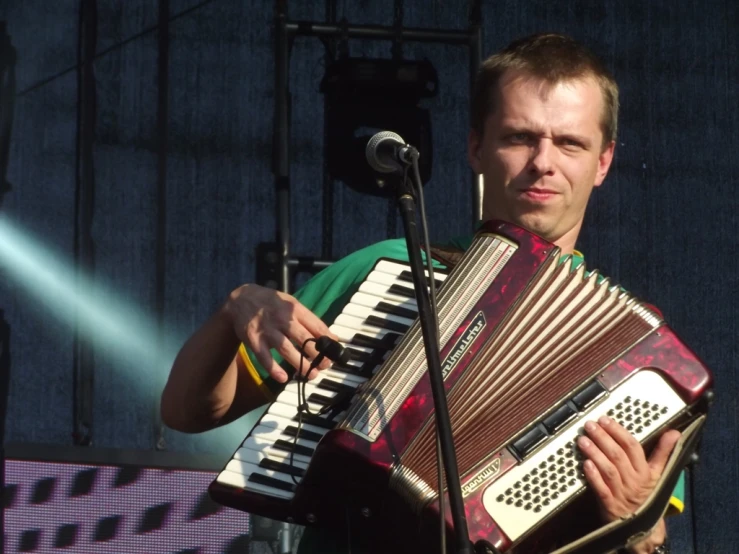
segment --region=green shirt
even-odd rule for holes
[[[361,249],[336,262],[313,277],[293,296],[330,326],[371,271],[378,259],[385,257],[405,262],[409,260],[405,239],[389,239]],[[347,551],[347,536],[338,536],[335,532],[317,528],[306,528],[299,546],[298,554],[342,554]],[[682,512],[684,493],[684,473],[680,478],[673,494],[672,505],[676,512]],[[465,250],[471,245],[474,236],[466,236],[451,240],[445,245]],[[570,261],[574,270],[585,260],[578,251],[571,255],[564,256],[562,262]],[[268,380],[267,374],[250,352],[251,360],[264,379]]]

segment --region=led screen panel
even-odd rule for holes
[[[4,500],[5,512],[4,552],[64,552],[105,554],[150,553],[206,554],[227,553],[232,554],[249,552],[249,514],[223,507],[211,501],[205,491],[217,473],[210,471],[43,461],[6,459]]]

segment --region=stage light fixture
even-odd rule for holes
[[[378,186],[378,182],[387,183],[388,175],[374,172],[365,161],[365,148],[368,140],[378,131],[394,131],[420,151],[419,167],[422,181],[425,185],[430,180],[433,160],[431,120],[429,111],[418,105],[422,100],[436,95],[438,91],[438,74],[428,59],[420,61],[345,57],[329,65],[322,81],[320,90],[328,99],[326,118],[328,137],[326,160],[330,175],[358,192],[375,196],[392,196],[394,187]]]

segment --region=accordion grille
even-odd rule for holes
[[[447,396],[460,474],[467,473],[489,454],[498,451],[534,421],[652,331],[662,321],[632,297],[594,272],[586,275],[584,263],[573,271],[569,264],[550,258],[475,357],[467,366]],[[435,424],[431,418],[401,456],[402,463],[429,484],[436,482]]]
[[[351,430],[374,441],[397,412],[414,387],[428,371],[420,322],[416,320],[378,372],[353,398],[352,405],[344,419],[339,423],[338,428]],[[466,315],[489,287],[517,250],[517,246],[497,235],[479,235],[461,262],[448,277],[438,296],[438,313],[441,349],[447,343]]]

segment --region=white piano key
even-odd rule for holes
[[[279,402],[275,401],[267,410],[267,414],[272,414],[280,416],[286,418],[292,418],[297,415],[297,405],[291,405],[286,402]],[[324,419],[328,420],[328,416],[326,415],[324,416],[319,416]],[[296,399],[291,396],[290,399],[294,401]]]
[[[251,475],[256,474],[261,475],[289,483],[294,485],[293,476],[297,482],[300,482],[301,477],[297,475],[294,476],[274,469],[269,469],[241,460],[231,460],[226,467],[226,471],[231,471],[235,473],[240,473],[248,479]]]
[[[330,328],[333,333],[339,337],[340,342],[350,344],[356,334],[360,333],[369,337],[381,339],[387,332],[386,330],[375,328],[371,330],[365,330],[363,331],[346,326],[339,323],[336,323]]]
[[[387,260],[380,260],[372,271],[377,271],[395,275],[399,275],[405,271],[411,271],[409,264],[394,262]],[[437,268],[435,268],[434,275],[435,279],[442,281],[446,279],[448,275]],[[428,277],[429,273],[428,270],[424,270],[424,274]]]
[[[385,285],[389,287],[395,284],[404,286],[409,288],[413,288],[413,283],[408,281],[404,281],[397,278],[395,275],[387,273],[379,272],[372,272],[367,276],[366,282],[375,283]]]
[[[244,448],[240,448],[234,455],[233,459],[239,460],[253,464],[258,465],[264,460],[271,460],[288,465],[292,465],[300,469],[306,469],[309,465],[302,461],[297,460],[296,456],[292,461],[290,458],[290,453],[282,451],[271,453],[261,452]]]
[[[364,318],[362,318],[341,313],[335,320],[337,324],[354,330],[354,334],[361,333],[369,336],[370,332],[379,338],[392,331],[372,325],[369,325],[364,322]]]
[[[287,393],[298,395],[298,389],[301,389],[301,393],[304,393],[306,398],[314,393],[331,398],[335,397],[337,393],[327,390],[318,388],[318,385],[313,383],[313,381],[309,381],[306,383],[299,383],[295,381],[290,381],[279,395]]]
[[[400,275],[404,271],[409,270],[410,268],[409,264],[399,263],[387,260],[380,260],[375,266],[372,271],[373,272],[377,271],[387,273],[394,275]],[[428,274],[427,270],[425,273]]]
[[[391,285],[368,281],[364,281],[360,286],[358,290],[371,295],[380,297],[386,300],[404,302],[408,302],[415,306],[417,304],[415,298],[410,298],[406,296],[400,295],[390,292],[390,287]]]
[[[299,422],[291,420],[293,418],[286,418],[270,414],[265,414],[260,420],[259,424],[264,426],[282,430],[283,431],[289,427],[297,427]],[[301,429],[323,435],[328,431],[326,429],[303,422],[301,425]]]
[[[367,378],[344,372],[330,367],[327,369],[320,371],[319,375],[324,374],[326,378],[346,385],[356,387],[365,382]]]
[[[289,406],[296,410],[298,405],[298,398],[297,394],[288,392],[283,392],[277,397],[276,402]],[[307,404],[310,411],[315,414],[321,410],[324,406],[308,400]]]
[[[252,463],[234,459],[229,462],[224,470],[244,475],[248,479],[252,474],[257,474],[280,480],[289,484],[296,484],[293,478],[299,482],[301,478],[300,476],[293,476],[289,474],[275,470],[264,468]]]
[[[234,472],[228,470],[224,470],[219,473],[216,480],[219,483],[239,489],[260,493],[270,496],[289,500],[293,498],[294,494],[290,492],[257,483],[249,482],[247,476]]]
[[[318,377],[308,382],[313,383],[317,379],[321,378],[336,382],[346,386],[356,388],[367,380],[367,378],[340,370],[331,366],[326,369],[321,369],[318,373]]]
[[[252,439],[255,444],[273,444],[278,440],[284,440],[291,443],[295,443],[295,438],[286,436],[280,429],[276,429],[265,426],[259,425],[252,432],[247,440],[247,442]],[[297,446],[304,446],[308,448],[315,449],[318,443],[314,441],[301,438],[297,438]]]
[[[291,452],[274,446],[277,439],[272,440],[262,437],[259,438],[250,436],[246,439],[242,445],[243,449],[253,450],[258,452],[262,452],[269,456],[288,453],[288,456]],[[307,455],[295,452],[294,455],[294,459],[306,463],[310,463],[311,457]],[[285,440],[292,443],[292,439],[288,440],[283,438],[282,440]]]
[[[416,302],[410,299],[398,300],[391,300],[364,292],[359,291],[353,295],[350,300],[350,305],[353,304],[374,308],[382,302],[417,312],[418,310]]]
[[[365,319],[371,316],[374,316],[383,320],[391,321],[410,326],[415,320],[399,316],[378,311],[371,308],[354,304],[348,304],[342,313],[348,315]]]
[[[320,370],[315,378],[307,382],[316,386],[325,379],[349,386],[355,387],[367,380],[366,378],[350,374],[340,370],[330,367],[324,370]],[[352,362],[356,367],[361,368],[361,364],[357,362]],[[291,381],[291,384],[297,385],[297,382]]]

